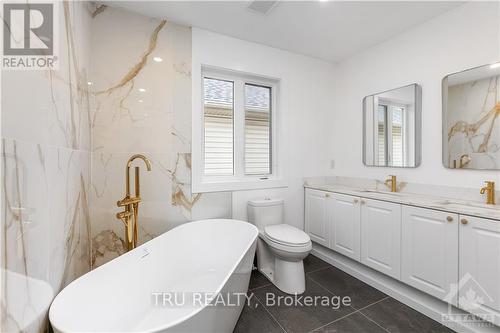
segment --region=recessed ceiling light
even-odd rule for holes
[[[93,83],[90,81],[88,81],[87,84],[89,86],[91,86]]]
[[[141,99],[138,100],[139,103],[143,103],[144,101]]]
[[[152,59],[156,62],[162,62],[163,59],[160,57],[155,57]]]
[[[491,67],[492,69],[500,67],[500,62],[490,65],[490,69]]]
[[[139,92],[146,92],[146,89],[144,88],[139,88],[139,90],[138,88]]]

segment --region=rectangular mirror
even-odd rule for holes
[[[421,87],[417,84],[413,84],[366,97],[363,100],[363,163],[368,166],[412,168],[420,166],[421,156]]]
[[[446,76],[442,83],[443,107],[443,165],[448,168],[495,170],[500,169],[500,118],[500,96],[500,63],[482,66]]]

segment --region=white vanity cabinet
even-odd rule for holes
[[[331,230],[330,239],[330,248],[354,260],[360,261],[360,198],[347,195],[332,193],[329,201],[328,202],[328,217]]]
[[[401,280],[407,284],[443,300],[447,300],[450,304],[457,305],[457,296],[450,292],[452,285],[458,283],[458,245],[459,217],[455,214],[417,207],[403,206],[402,211],[402,223]]]
[[[460,254],[459,261],[459,275],[460,279],[459,292],[459,307],[474,314],[481,315],[487,314],[496,325],[500,325],[500,221],[462,215],[460,216],[459,239],[459,250]]]
[[[395,278],[400,279],[401,226],[401,205],[382,201],[361,198],[353,196],[310,189],[305,190],[305,230],[310,236],[313,241],[355,260],[359,261],[370,267]]]
[[[309,189],[305,190],[305,229],[313,241],[415,288],[500,326],[500,220],[496,220],[389,202],[333,192]]]
[[[305,194],[305,232],[310,235],[311,240],[324,246],[329,246],[329,239],[330,229],[327,216],[327,199],[329,198],[330,194],[318,190],[310,189],[306,189]]]
[[[367,199],[361,199],[361,262],[370,267],[397,279],[400,279],[401,230],[401,205],[382,201]]]

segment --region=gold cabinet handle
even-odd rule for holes
[[[462,220],[461,218],[461,223],[464,225],[468,224],[468,220],[464,218]]]
[[[453,222],[453,217],[452,216],[448,216],[447,219],[448,222]]]

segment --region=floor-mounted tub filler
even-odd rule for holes
[[[213,219],[186,223],[150,241],[73,281],[56,297],[50,309],[50,321],[55,332],[232,332],[245,303],[258,234],[257,228],[250,223],[234,220]]]

